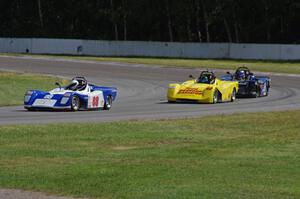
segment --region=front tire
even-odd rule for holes
[[[269,95],[269,91],[270,87],[269,83],[267,83],[266,88],[266,95],[264,96],[268,96]]]
[[[231,102],[234,102],[236,99],[236,89],[233,89],[231,96]]]
[[[256,93],[254,97],[256,98],[260,97],[260,91],[261,93],[260,88],[257,88]]]
[[[110,110],[112,106],[112,96],[108,96],[106,101],[105,102],[104,106],[104,110]]]
[[[74,111],[78,111],[80,107],[80,101],[78,96],[73,96],[71,102],[71,110]]]

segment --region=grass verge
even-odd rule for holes
[[[192,68],[215,69],[235,70],[238,66],[245,66],[249,67],[252,71],[269,72],[283,73],[296,74],[300,74],[300,61],[274,61],[252,60],[231,60],[209,59],[187,59],[165,58],[149,58],[127,57],[103,57],[81,56],[67,56],[59,55],[55,56],[51,55],[32,55],[30,56],[43,57],[48,57],[69,59],[94,61],[107,62],[116,62],[138,64],[168,66],[187,67]],[[25,54],[1,54],[4,55],[11,55],[22,56]]]
[[[0,187],[18,188],[41,191],[57,194],[96,198],[268,198],[300,198],[300,125],[299,121],[300,111],[285,111],[285,112],[238,114],[227,116],[214,116],[197,119],[135,122],[119,122],[99,124],[78,124],[2,126],[0,130]]]
[[[31,74],[21,73],[1,72],[0,70],[0,106],[19,105],[23,104],[23,100],[24,94],[27,90],[35,89],[44,90],[50,90],[54,88],[55,86],[54,87],[55,82],[59,82],[61,83],[64,81],[60,79],[53,77],[37,75]]]

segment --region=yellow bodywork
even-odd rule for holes
[[[185,82],[181,84],[169,84],[169,86],[167,94],[167,98],[169,102],[175,102],[178,100],[190,100],[195,101],[201,103],[214,103],[214,98],[215,92],[218,92],[218,96],[219,96],[218,102],[222,101],[223,102],[232,100],[232,96],[233,92],[237,93],[238,89],[238,82],[236,81],[223,81],[219,79],[216,78],[215,82],[213,84],[197,83],[197,80],[190,80]]]

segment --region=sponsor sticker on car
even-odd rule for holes
[[[187,88],[179,90],[178,94],[190,94],[201,95],[202,93],[202,91],[197,88]]]

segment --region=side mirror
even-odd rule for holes
[[[56,82],[55,83],[55,84],[57,87],[58,85],[61,90],[61,86],[60,83]]]
[[[189,75],[189,78],[195,79],[193,75]]]
[[[226,74],[230,75],[232,74],[228,71],[227,70]]]

